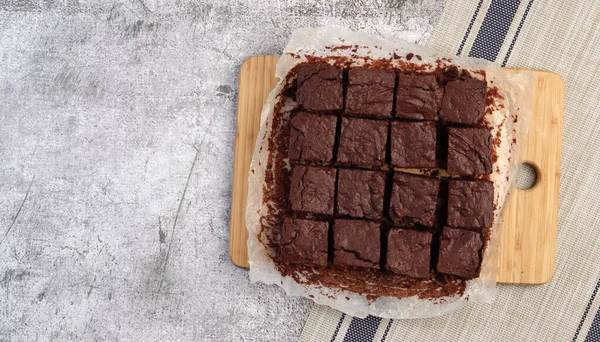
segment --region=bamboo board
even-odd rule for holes
[[[518,284],[542,284],[551,279],[555,264],[562,135],[564,104],[564,85],[560,76],[551,72],[526,70],[506,69],[510,72],[519,73],[533,73],[535,80],[533,92],[533,106],[534,114],[529,127],[526,145],[522,150],[521,160],[534,166],[537,172],[537,181],[533,188],[526,190],[516,189],[508,206],[503,226],[499,256],[498,282]],[[230,217],[230,256],[234,264],[241,267],[248,267],[245,218],[248,174],[256,139],[259,129],[261,109],[268,95],[278,81],[273,77],[279,56],[255,56],[247,59],[243,64],[240,71],[232,201]]]

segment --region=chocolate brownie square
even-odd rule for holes
[[[398,87],[396,91],[396,108],[395,106],[396,117],[408,119],[425,120],[434,120],[436,115],[440,108],[443,96],[443,89],[438,83],[435,75],[405,74],[399,74],[398,79]]]
[[[431,246],[432,240],[432,233],[405,229],[393,229],[389,231],[388,238],[387,256],[386,269],[396,273],[418,278],[428,278],[430,274]]]
[[[328,258],[328,232],[329,226],[328,222],[293,218],[285,218],[280,232],[279,249],[277,260],[288,263],[314,265],[323,267],[327,266]]]
[[[415,224],[431,227],[436,221],[436,210],[440,185],[440,179],[400,173],[395,173],[393,177],[393,182],[390,202],[389,215],[393,222],[397,226],[406,227]]]
[[[361,67],[349,68],[348,77],[348,86],[347,90],[345,112],[351,114],[387,118],[391,118],[392,114],[393,100],[396,74],[394,70],[371,69]]]
[[[380,171],[375,171],[348,169],[340,169],[338,177],[337,211],[338,215],[347,215],[351,217],[377,219],[382,217],[385,186],[385,173]]]
[[[393,167],[406,168],[436,168],[436,127],[435,122],[431,121],[410,122],[406,121],[394,121],[391,125],[391,163]]]
[[[384,164],[385,160],[386,144],[387,140],[388,124],[386,121],[352,118],[342,118],[342,123],[341,132],[337,157],[337,161],[346,164],[380,167]]]
[[[333,228],[334,252],[333,264],[342,265],[373,268],[379,270],[380,252],[380,224],[375,222],[359,220],[336,219]]]
[[[452,227],[457,227],[481,230],[492,226],[493,208],[494,207],[493,200],[494,190],[492,182],[484,180],[449,180],[448,211],[448,225]]]
[[[453,175],[472,176],[490,174],[492,171],[492,138],[489,129],[485,128],[448,128],[448,149],[447,172]]]
[[[334,206],[334,198],[336,174],[336,169],[301,165],[297,165],[293,168],[291,180],[289,199],[292,210],[296,211],[313,213],[318,214],[332,215]]]
[[[457,276],[469,279],[474,278],[478,276],[481,262],[480,255],[480,251],[483,245],[480,234],[472,231],[444,227],[440,239],[439,256],[437,264],[437,271],[443,273]]]
[[[300,108],[309,111],[328,111],[341,110],[343,106],[342,70],[339,68],[326,63],[321,63],[317,64],[303,64],[298,67],[296,99]]]
[[[446,122],[470,125],[477,125],[481,123],[484,116],[486,89],[487,85],[485,81],[469,78],[464,78],[451,81],[446,84],[442,104],[440,111],[440,118]]]
[[[293,116],[290,123],[291,127],[289,143],[289,159],[296,161],[321,162],[332,162],[336,131],[337,117],[330,115],[321,115],[304,112],[299,112]]]

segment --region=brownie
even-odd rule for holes
[[[352,217],[378,219],[382,217],[385,186],[385,173],[380,171],[357,170],[349,169],[341,169],[338,171],[337,202],[337,211],[338,215],[347,215]]]
[[[297,211],[329,215],[333,214],[336,173],[336,169],[301,165],[297,165],[293,168],[291,180],[289,199],[292,210]]]
[[[396,108],[395,106],[396,117],[408,119],[425,120],[434,120],[436,115],[440,108],[443,96],[443,89],[438,83],[435,75],[403,74],[398,75],[398,87],[396,91]]]
[[[342,265],[373,268],[379,270],[380,252],[380,224],[375,222],[359,220],[336,219],[333,228],[334,254],[333,263],[337,265]]]
[[[440,118],[446,122],[470,125],[477,125],[481,123],[484,116],[486,88],[487,82],[471,78],[464,78],[451,81],[446,84],[442,104],[440,111]]]
[[[436,221],[436,208],[440,183],[439,179],[401,173],[395,173],[393,177],[393,184],[390,202],[389,215],[395,225],[404,227],[418,224],[429,227],[433,226]]]
[[[405,229],[391,229],[388,236],[386,269],[396,273],[418,278],[428,278],[430,274],[431,246],[432,240],[432,233]]]
[[[393,167],[406,168],[436,168],[436,127],[435,122],[431,121],[410,122],[408,121],[394,121],[391,125],[390,145],[391,155],[391,163]]]
[[[337,117],[330,115],[321,115],[304,112],[299,112],[292,117],[289,145],[289,159],[296,161],[321,162],[332,162],[336,131]]]
[[[302,64],[298,68],[296,99],[301,109],[312,111],[328,111],[341,110],[343,106],[342,70],[341,69],[326,63],[321,63],[317,64]]]
[[[279,261],[297,264],[305,264],[326,267],[328,260],[328,232],[329,226],[328,222],[293,218],[285,218],[280,233],[279,253],[277,257]]]
[[[396,75],[394,70],[370,69],[361,67],[349,68],[348,75],[348,86],[347,90],[345,112],[351,114],[387,118],[392,118],[392,112],[395,82]]]
[[[470,279],[478,276],[480,267],[480,251],[483,245],[482,240],[479,233],[466,230],[444,227],[440,239],[439,256],[437,264],[437,271],[443,273]]]
[[[492,138],[489,129],[485,128],[448,128],[448,149],[447,172],[453,175],[472,176],[490,174],[492,171]]]
[[[492,182],[484,180],[449,180],[448,217],[448,226],[481,230],[492,226],[493,208],[493,200],[494,190]]]
[[[384,164],[385,158],[388,123],[384,121],[354,118],[342,118],[341,127],[341,132],[337,156],[337,161],[346,164],[381,167]]]

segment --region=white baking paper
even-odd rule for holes
[[[470,302],[492,302],[495,296],[498,246],[503,207],[517,176],[518,156],[517,146],[523,139],[531,114],[531,90],[533,79],[531,75],[506,73],[498,65],[484,60],[465,57],[459,57],[442,54],[429,48],[393,38],[385,38],[366,33],[327,28],[304,28],[294,32],[278,63],[275,76],[281,80],[271,92],[261,114],[261,127],[250,168],[246,222],[249,235],[248,248],[251,281],[280,285],[288,295],[310,298],[316,303],[329,306],[350,315],[360,317],[371,315],[387,318],[420,318],[438,316],[457,310]],[[395,56],[405,56],[410,53],[421,56],[421,60],[414,58],[409,62],[417,64],[432,64],[433,69],[441,61],[446,65],[454,65],[469,70],[485,70],[488,87],[495,86],[504,100],[497,102],[491,113],[486,114],[485,121],[493,127],[492,134],[500,140],[497,149],[498,158],[493,165],[494,170],[499,169],[501,173],[493,172],[491,176],[495,189],[496,205],[491,237],[483,258],[480,276],[467,282],[466,291],[461,295],[430,300],[415,296],[406,298],[382,297],[370,302],[364,295],[348,291],[324,288],[320,286],[300,284],[289,277],[283,277],[277,270],[270,256],[271,251],[258,240],[261,230],[260,219],[271,214],[263,201],[266,160],[269,152],[268,141],[275,106],[279,99],[287,75],[294,66],[305,61],[307,55],[327,57],[332,56],[351,56],[352,65],[363,65],[366,57],[373,59],[389,59]],[[287,100],[281,112],[290,111],[295,104],[291,100]],[[354,49],[331,49],[332,46],[350,46],[359,45]],[[407,62],[406,57],[398,61]],[[518,114],[518,121],[512,120]],[[517,144],[513,143],[513,139],[517,139]]]

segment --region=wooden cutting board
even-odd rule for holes
[[[564,84],[560,76],[552,72],[512,69],[506,70],[515,73],[531,73],[536,77],[533,92],[533,107],[534,113],[529,129],[526,145],[522,150],[521,160],[533,166],[537,172],[537,181],[531,189],[525,190],[516,189],[508,206],[502,231],[499,259],[498,282],[518,284],[542,284],[550,280],[554,271],[557,228],[564,99]],[[278,56],[255,56],[247,59],[241,67],[239,83],[236,140],[235,146],[233,188],[230,224],[230,256],[234,264],[241,267],[248,267],[245,218],[248,174],[256,139],[259,129],[261,111],[269,93],[274,87],[277,81],[274,76]]]

